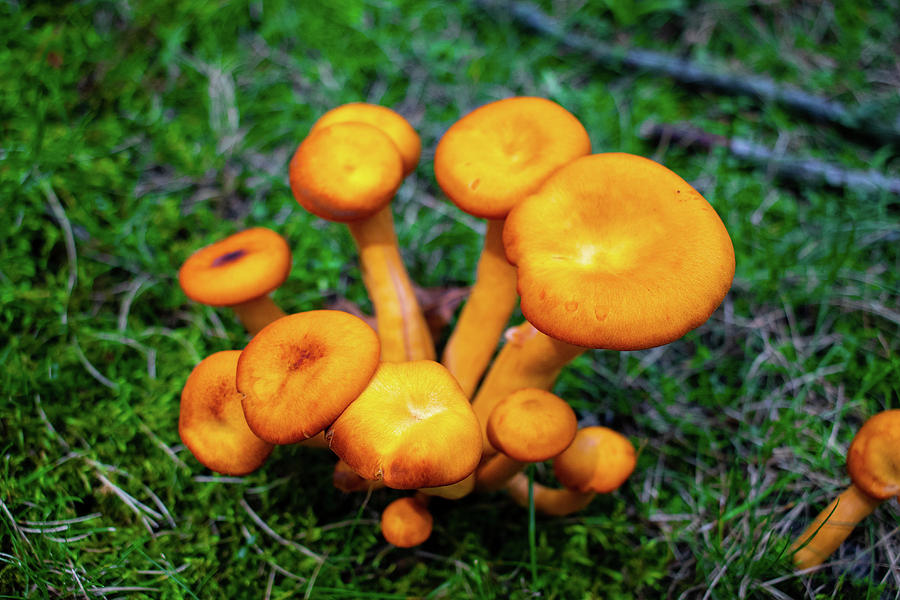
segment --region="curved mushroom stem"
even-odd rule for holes
[[[251,336],[255,335],[266,326],[272,322],[282,317],[286,316],[286,313],[274,303],[270,296],[264,295],[246,302],[230,306],[247,331]]]
[[[493,456],[484,460],[478,468],[476,475],[477,486],[480,490],[487,491],[495,491],[503,488],[511,479],[522,471],[525,467],[526,463],[515,460],[502,453],[498,453]],[[526,488],[526,505],[527,503],[527,486]]]
[[[506,259],[502,241],[503,220],[488,220],[483,249],[479,259],[475,281],[455,327],[445,347],[441,361],[456,378],[467,396],[472,396],[482,375],[487,367],[517,302],[516,281],[516,270]]]
[[[473,408],[482,426],[484,449],[485,455],[493,455],[496,451],[487,439],[486,430],[488,418],[495,405],[512,392],[525,388],[535,388],[545,390],[550,390],[563,367],[588,349],[558,340],[543,334],[526,321],[522,324],[507,331],[505,335],[507,341],[493,362],[473,401]]]
[[[597,492],[581,492],[564,488],[550,488],[536,482],[533,485],[533,492],[535,509],[545,514],[556,516],[565,516],[581,510],[588,506],[595,496]],[[528,477],[522,473],[516,473],[506,485],[506,489],[515,502],[521,506],[527,507],[529,502],[528,497]]]
[[[446,499],[455,500],[463,497],[467,495],[474,489],[476,478],[474,473],[468,476],[464,479],[457,483],[444,486],[425,488],[418,489],[419,493],[430,496],[438,496]]]
[[[793,560],[798,569],[805,569],[819,565],[831,555],[849,535],[857,524],[875,510],[882,500],[871,497],[858,488],[855,484],[851,485],[830,503],[795,541],[791,548],[794,552]]]
[[[434,360],[436,354],[430,332],[416,297],[412,283],[402,262],[393,223],[391,211],[389,205],[366,219],[346,223],[359,249],[363,280],[373,304],[376,317],[378,334],[381,341],[381,361],[395,362],[424,359]]]

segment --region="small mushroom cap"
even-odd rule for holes
[[[593,426],[580,429],[569,447],[553,460],[554,472],[558,480],[567,488],[584,493],[588,492],[609,493],[620,487],[636,467],[636,455],[634,447],[626,437],[609,428],[597,426]]]
[[[849,448],[847,462],[848,470],[855,485],[872,497],[883,500],[900,495],[900,408],[878,413],[867,420],[856,434]]]
[[[548,178],[539,191],[516,205],[507,218],[502,236],[508,260],[516,266],[522,313],[537,329],[554,338],[582,347],[628,350],[644,349],[669,343],[705,322],[724,299],[734,277],[735,263],[732,241],[716,212],[704,198],[679,176],[656,162],[626,153],[595,154],[574,160]]]
[[[590,142],[587,132],[577,118],[561,106],[549,100],[531,97],[514,97],[490,103],[474,110],[452,125],[443,136],[436,149],[434,166],[437,182],[448,197],[463,211],[481,218],[503,219],[516,202],[535,191],[550,174],[563,165],[590,152]]]
[[[249,426],[257,436],[272,443],[283,444],[295,443],[314,436],[329,426],[366,386],[377,367],[380,355],[380,343],[374,330],[359,318],[341,311],[318,310],[290,315],[279,319],[262,329],[250,342],[242,353],[237,365],[237,389],[244,394],[242,406]]]
[[[204,359],[192,370],[182,391],[179,421],[179,436],[198,461],[213,471],[229,475],[242,475],[252,472],[262,465],[272,450],[273,445],[258,438],[248,427],[241,406],[241,395],[235,387],[235,376],[240,350],[218,352]]]
[[[285,239],[273,230],[259,227],[244,230],[198,250],[185,261],[178,273],[180,286],[186,295],[193,300],[209,306],[232,306],[260,297],[278,288],[287,278],[291,268],[292,258],[290,249]]]
[[[296,201],[313,214],[330,221],[349,222],[367,218],[387,206],[403,181],[403,161],[399,150],[388,135],[373,125],[357,122],[340,122],[312,131],[299,146],[289,165],[289,182]]]
[[[404,548],[415,547],[425,542],[431,534],[433,526],[433,517],[425,504],[414,497],[404,497],[391,502],[383,511],[381,519],[382,534],[387,541],[395,546]]]
[[[433,361],[422,360],[400,363],[382,363],[366,388],[332,425],[327,434],[333,451],[363,477],[369,479],[382,479],[389,488],[405,489],[444,486],[461,481],[475,470],[482,455],[481,429],[469,402],[455,379],[443,366]]]
[[[419,136],[407,120],[400,114],[386,107],[373,104],[357,102],[341,105],[323,114],[312,127],[311,133],[319,129],[341,122],[361,122],[374,126],[389,136],[398,149],[402,158],[404,175],[411,173],[415,168],[419,160],[421,152],[421,142]]]
[[[577,421],[575,413],[565,401],[550,392],[534,388],[527,388],[515,392],[507,396],[492,409],[487,424],[487,436],[491,444],[510,458],[522,462],[540,462],[558,455],[570,445],[577,431]]]

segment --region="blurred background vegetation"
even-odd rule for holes
[[[0,591],[4,597],[311,598],[900,598],[900,505],[884,504],[823,568],[807,575],[792,572],[785,547],[848,480],[843,467],[846,447],[862,420],[882,409],[900,407],[900,196],[881,188],[797,178],[797,159],[899,178],[900,3],[813,1],[557,0],[530,4],[499,2],[234,0],[25,2],[0,1],[0,391],[4,405],[0,428]],[[398,494],[343,495],[331,487],[332,456],[306,448],[280,447],[261,470],[245,478],[212,477],[179,442],[177,424],[179,391],[194,364],[213,351],[242,347],[247,338],[231,314],[190,303],[177,288],[176,269],[194,249],[249,226],[272,226],[292,243],[295,267],[275,298],[288,312],[314,309],[342,297],[368,308],[351,239],[344,229],[306,214],[292,199],[286,180],[286,162],[315,119],[334,105],[361,100],[390,106],[408,118],[423,137],[423,160],[393,203],[398,232],[411,276],[422,286],[469,285],[484,224],[461,213],[442,197],[430,169],[436,141],[457,118],[483,103],[513,95],[540,95],[561,103],[585,124],[596,152],[623,151],[653,157],[689,180],[716,208],[734,239],[738,270],[732,292],[708,324],[669,346],[642,352],[591,352],[566,370],[555,391],[571,402],[584,423],[607,424],[627,434],[640,449],[639,467],[625,487],[570,518],[538,518],[538,579],[528,570],[527,514],[501,493],[433,503],[436,528],[428,543],[414,550],[392,549],[378,534],[379,511]],[[840,104],[853,115],[837,123],[792,111],[775,101],[681,82],[623,61],[599,61],[604,44],[621,54],[642,49],[746,81],[758,76]],[[717,141],[708,147],[648,134],[648,123],[693,127]],[[772,155],[752,162],[735,154],[724,138],[760,145]],[[535,14],[551,20],[556,36],[522,21]]]

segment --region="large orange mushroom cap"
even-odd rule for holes
[[[243,351],[237,365],[237,389],[244,394],[242,405],[249,427],[262,439],[279,444],[295,443],[309,438],[326,429],[365,388],[377,367],[380,355],[380,343],[374,330],[359,318],[344,312],[328,310],[319,310],[289,315],[273,322],[257,334]]]
[[[682,178],[654,161],[630,154],[608,153],[578,158],[549,177],[539,191],[516,205],[507,218],[503,234],[507,257],[516,266],[522,313],[540,332],[577,346],[621,350],[638,350],[670,343],[705,322],[722,301],[730,287],[735,271],[734,250],[728,233],[712,206]]]
[[[436,149],[434,166],[437,182],[448,197],[460,208],[470,214],[487,219],[503,219],[516,202],[536,190],[547,176],[563,165],[590,152],[590,140],[582,124],[564,108],[548,99],[530,97],[514,97],[490,103],[471,112],[452,125],[441,139]]]
[[[265,295],[279,287],[289,275],[292,261],[291,251],[285,239],[273,230],[259,227],[241,231],[197,251],[186,260],[179,271],[179,283],[185,294],[193,300],[209,306],[234,306]]]
[[[296,200],[308,211],[329,221],[348,222],[365,219],[388,205],[402,182],[404,164],[399,149],[387,134],[373,125],[359,122],[338,122],[331,125],[314,130],[300,144],[289,165],[289,182]]]
[[[513,393],[505,398],[492,409],[487,424],[487,436],[491,444],[512,459],[523,462],[540,462],[556,456],[564,451],[574,439],[577,429],[577,421],[574,411],[564,400],[547,391],[533,388],[527,388]]]
[[[444,486],[461,481],[475,471],[482,454],[481,429],[468,400],[451,374],[443,366],[433,361],[421,360],[398,363],[382,363],[366,388],[333,424],[326,435],[333,451],[363,477],[371,480],[382,479],[387,486],[398,489],[409,489]]]
[[[235,376],[240,350],[218,352],[201,361],[191,372],[182,391],[179,421],[179,435],[186,446],[201,463],[212,470],[226,475],[244,475],[260,467],[272,451],[273,445],[258,438],[248,427],[241,405],[241,395],[236,389]]]
[[[623,435],[609,428],[597,426],[580,428],[569,447],[553,461],[555,476],[566,488],[580,492],[609,493],[619,488],[633,471],[636,465],[636,454],[632,443]]]
[[[407,120],[400,114],[386,107],[368,103],[356,102],[342,105],[330,110],[321,116],[312,127],[310,133],[337,123],[348,122],[357,122],[369,124],[384,132],[394,143],[402,156],[404,176],[410,174],[415,168],[419,160],[421,152],[421,144],[420,137]]]
[[[884,500],[900,495],[900,408],[878,413],[867,420],[856,434],[848,450],[847,465],[849,473],[855,485],[873,498]]]

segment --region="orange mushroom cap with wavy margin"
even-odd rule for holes
[[[402,158],[404,175],[410,174],[415,168],[419,160],[421,152],[421,144],[420,137],[407,120],[403,116],[389,108],[369,103],[356,102],[342,105],[330,110],[321,116],[312,127],[310,133],[337,123],[350,122],[365,123],[374,126],[386,134],[394,143],[399,151]]]
[[[237,365],[237,389],[244,394],[242,405],[249,427],[262,439],[279,444],[295,443],[312,437],[329,426],[365,388],[377,368],[380,354],[380,345],[376,332],[359,318],[344,312],[329,310],[316,310],[286,316],[267,326],[254,337],[243,351]]]
[[[628,438],[609,428],[598,426],[580,428],[567,449],[553,460],[554,474],[562,485],[569,489],[584,493],[609,493],[619,488],[632,473],[636,465],[636,455],[634,447]]]
[[[590,152],[590,140],[582,124],[563,107],[547,99],[531,97],[514,97],[487,104],[469,113],[451,126],[441,139],[436,149],[434,166],[437,182],[448,197],[460,208],[470,214],[487,219],[502,219],[519,200],[536,190],[547,176],[566,163]]]
[[[847,458],[848,471],[855,485],[868,495],[879,500],[885,500],[897,496],[900,501],[900,409],[881,411],[868,419],[859,430],[850,445]]]
[[[179,271],[179,282],[185,294],[193,300],[209,306],[233,306],[258,298],[278,288],[287,278],[291,269],[292,257],[290,249],[285,239],[273,230],[257,227],[238,232],[220,241],[207,246],[193,253],[184,263]]]
[[[433,361],[422,360],[396,363],[382,363],[366,388],[333,424],[327,433],[331,449],[365,479],[382,479],[389,488],[406,489],[446,486],[463,480],[474,471],[481,457],[482,447],[480,426],[468,400],[453,377],[444,367]]]
[[[252,472],[262,465],[273,449],[273,445],[258,438],[248,427],[241,405],[241,395],[235,387],[235,377],[237,364],[241,351],[234,350],[218,352],[204,359],[193,369],[186,382],[181,395],[179,422],[179,435],[192,454],[204,465],[214,471],[229,475],[242,475]]]
[[[373,215],[389,204],[403,180],[404,164],[400,151],[388,135],[374,125],[358,122],[339,122],[313,130],[298,147],[289,165],[289,182],[296,200],[308,211],[329,221],[346,222],[361,220]]]
[[[551,337],[582,347],[628,350],[644,349],[669,343],[705,322],[723,300],[730,287],[735,271],[734,249],[727,231],[712,206],[680,176],[652,160],[628,154],[612,153],[580,157],[554,173],[535,194],[517,204],[507,218],[503,236],[507,257],[517,268],[522,314],[539,330]]]

